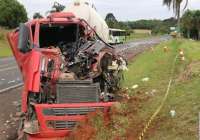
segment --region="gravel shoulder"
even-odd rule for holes
[[[1,105],[0,110],[0,140],[15,140],[16,138],[17,131],[18,125],[18,121],[19,119],[17,115],[19,113],[20,109],[20,94],[22,89],[20,88],[9,91],[5,94],[0,94],[0,101]]]

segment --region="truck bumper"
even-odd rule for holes
[[[62,138],[67,137],[73,129],[77,123],[83,121],[88,118],[88,114],[99,110],[103,112],[105,117],[108,117],[110,108],[114,103],[115,102],[110,102],[104,103],[98,102],[100,103],[82,103],[62,104],[37,104],[35,105],[35,109],[37,116],[39,128],[39,132],[36,134],[29,134],[28,136],[28,140],[62,140]]]

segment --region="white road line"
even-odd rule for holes
[[[9,81],[8,84],[17,82],[14,80],[11,81]]]
[[[4,57],[6,58],[2,58],[1,57],[0,62],[2,61],[5,61],[14,60],[14,57]]]
[[[0,64],[0,69],[6,67],[10,66],[11,65],[16,65],[16,63],[12,62],[13,63],[9,63],[1,65]]]
[[[8,91],[19,87],[23,86],[23,83],[18,84],[13,86],[7,87],[9,88],[2,89],[0,90],[0,94]]]
[[[1,72],[14,69],[18,68],[18,66],[14,66],[12,67],[1,69],[0,68],[0,72]]]

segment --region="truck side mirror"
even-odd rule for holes
[[[27,25],[26,27],[26,25],[22,23],[21,25],[20,23],[19,30],[19,37],[18,44],[18,48],[20,52],[25,53],[31,51],[30,44],[30,31],[28,27]]]

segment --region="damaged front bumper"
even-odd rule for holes
[[[104,103],[82,103],[62,104],[36,104],[34,105],[37,116],[38,122],[38,127],[37,127],[33,125],[31,126],[40,130],[34,134],[28,134],[28,140],[60,140],[63,138],[67,137],[73,129],[79,122],[83,121],[88,118],[88,114],[99,110],[103,112],[105,117],[108,117],[110,108],[114,103],[115,102],[108,102]]]

